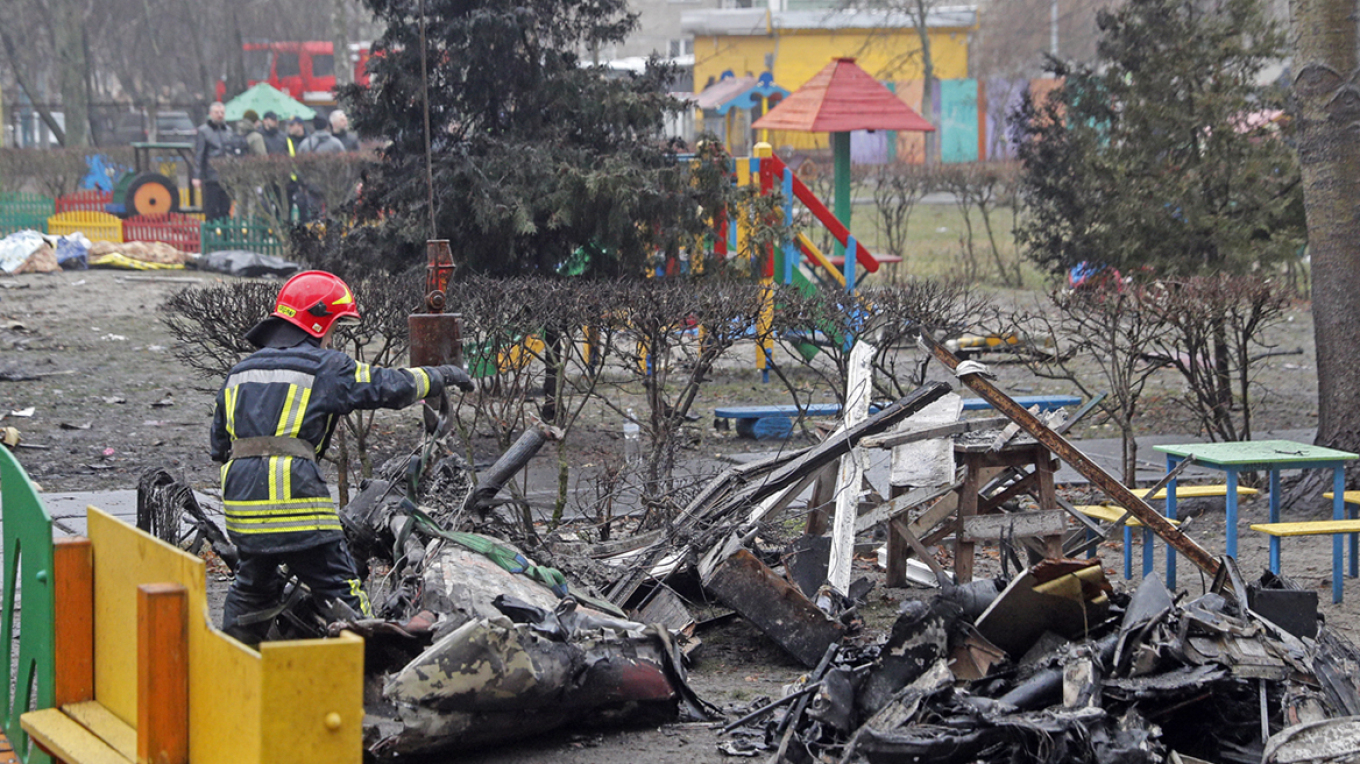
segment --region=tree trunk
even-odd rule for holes
[[[352,84],[354,70],[349,58],[348,15],[347,0],[334,0],[334,6],[332,16],[332,32],[334,63],[334,69],[337,87]]]
[[[1295,37],[1294,86],[1298,101],[1298,147],[1303,183],[1311,264],[1319,407],[1318,445],[1360,452],[1360,371],[1350,359],[1360,342],[1360,226],[1356,203],[1360,196],[1360,86],[1357,56],[1357,17],[1355,0],[1291,0],[1291,10]],[[1353,468],[1347,485],[1356,485]]]
[[[54,9],[54,40],[58,82],[62,98],[62,108],[64,115],[64,138],[62,145],[69,148],[89,145],[88,127],[89,123],[88,62],[86,55],[84,24],[84,15],[68,0],[60,0]]]
[[[1137,486],[1137,460],[1138,446],[1132,422],[1121,423],[1122,478],[1125,485],[1131,487]]]
[[[914,13],[918,36],[921,47],[923,85],[922,90],[922,105],[921,114],[928,122],[937,127],[937,131],[924,133],[925,151],[924,163],[928,165],[938,163],[940,154],[938,125],[933,105],[934,71],[927,19],[932,0],[914,0]]]
[[[0,40],[3,44],[12,71],[21,90],[25,94],[40,118],[52,132],[58,142],[64,145],[65,141],[65,134],[48,107],[31,88],[28,80],[25,75],[25,70],[18,57],[17,50],[11,38],[1,26],[0,29]]]
[[[230,45],[227,56],[226,76],[224,100],[229,99],[243,92],[248,86],[244,60],[243,39],[236,9],[233,7],[227,12],[230,26],[229,35]]]

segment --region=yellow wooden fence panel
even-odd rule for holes
[[[136,724],[136,586],[146,583],[175,582],[188,588],[190,762],[198,764],[356,764],[362,761],[362,688],[363,640],[347,633],[338,639],[267,643],[259,653],[218,631],[209,619],[204,562],[91,507],[87,509],[89,534],[94,548],[95,611],[95,699],[128,724]]]
[[[78,232],[82,233],[92,241],[105,241],[123,243],[122,222],[118,217],[104,212],[84,211],[71,211],[56,214],[48,219],[48,234],[53,235],[66,235]]]

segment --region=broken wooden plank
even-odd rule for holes
[[[963,518],[959,535],[960,540],[965,542],[998,541],[1005,537],[1027,538],[1038,537],[1046,537],[1062,534],[1066,529],[1068,515],[1063,509],[981,515]]]
[[[643,551],[635,565],[608,590],[607,599],[614,603],[628,602],[656,560],[671,551],[681,534],[693,534],[695,550],[707,550],[736,525],[733,513],[747,511],[754,504],[834,462],[857,445],[862,438],[884,431],[950,392],[949,386],[941,381],[927,384],[889,405],[856,426],[829,438],[824,442],[778,461],[765,461],[759,474],[729,470],[704,489],[676,520],[668,533]]]
[[[804,535],[815,536],[824,535],[829,524],[830,513],[829,509],[835,501],[835,479],[837,470],[835,465],[829,464],[816,473],[814,490],[809,503],[809,513],[804,531]]]
[[[999,451],[1008,443],[1020,433],[1020,427],[1016,422],[1011,422],[1002,429],[1002,430],[992,441],[988,450],[994,453]],[[1039,412],[1039,406],[1033,406],[1027,410],[1031,415],[1037,415]]]
[[[682,597],[666,586],[657,586],[637,613],[637,621],[648,624],[660,624],[675,632],[683,632],[694,626],[695,620]]]
[[[829,646],[839,641],[843,633],[843,627],[829,617],[791,584],[776,574],[745,549],[740,549],[717,567],[704,583],[705,587],[727,606],[736,611],[807,667],[815,666]]]
[[[990,417],[988,418],[967,420],[945,425],[914,430],[877,435],[864,438],[859,445],[863,448],[890,448],[909,443],[978,431],[993,430],[1002,427],[1009,421],[1004,417]]]
[[[950,583],[949,575],[941,565],[934,558],[926,547],[910,530],[906,525],[899,520],[893,520],[890,524],[890,533],[895,533],[907,543],[920,560],[928,566],[936,577],[937,581],[942,587]]]
[[[859,517],[856,522],[856,533],[863,532],[881,523],[892,519],[900,514],[945,495],[957,489],[961,481],[955,483],[917,488],[880,504],[869,512]]]
[[[763,521],[772,515],[784,509],[798,496],[818,479],[819,472],[811,472],[798,483],[768,497],[752,510],[746,521],[747,526]]]
[[[864,469],[859,453],[853,448],[841,457],[837,483],[836,509],[833,518],[833,536],[827,580],[836,591],[844,595],[849,592],[858,504]],[[853,348],[850,355],[843,424],[847,431],[867,419],[872,391],[872,360],[876,350],[873,345],[860,340]]]

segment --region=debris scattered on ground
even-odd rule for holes
[[[891,431],[894,446],[913,443],[911,417],[949,393],[947,385],[927,385],[812,446],[731,468],[701,488],[671,523],[630,538],[597,544],[539,543],[516,526],[498,493],[555,432],[532,427],[494,464],[477,474],[447,441],[447,421],[431,413],[426,441],[415,454],[384,465],[340,514],[355,557],[364,561],[375,618],[341,614],[294,583],[273,627],[280,637],[311,636],[348,627],[367,638],[365,746],[380,761],[459,750],[555,729],[713,718],[715,710],[689,690],[684,671],[696,624],[678,590],[686,579],[765,633],[810,671],[775,700],[730,708],[719,748],[728,754],[794,762],[1270,762],[1333,761],[1359,745],[1360,726],[1345,721],[1360,716],[1360,649],[1318,623],[1315,598],[1278,576],[1245,585],[1231,559],[1210,559],[1214,582],[1206,595],[1183,603],[1151,576],[1132,594],[1114,587],[1097,561],[1035,554],[1022,566],[1023,536],[1013,524],[987,538],[1001,545],[1002,577],[955,583],[928,549],[965,527],[942,500],[961,485],[957,472],[884,501],[870,486],[853,493],[854,533],[888,522],[905,534],[935,587],[928,599],[905,601],[889,635],[864,635],[858,609],[871,584],[863,578],[840,590],[829,583],[833,540],[814,534],[780,550],[766,549],[765,525],[869,439]],[[147,524],[184,541],[169,515],[197,517],[185,496],[159,475],[148,482]],[[921,437],[951,437],[968,428],[920,425]],[[1025,483],[1022,469],[998,478],[998,495]],[[1021,409],[1027,430],[1053,430]],[[998,520],[1028,514],[996,504]]]
[[[1026,762],[1116,762],[1212,761],[1217,762],[1351,761],[1360,747],[1360,727],[1352,718],[1357,696],[1356,648],[1324,627],[1317,640],[1297,638],[1251,611],[1232,584],[1241,585],[1230,560],[1222,561],[1231,572],[1200,598],[1178,605],[1156,576],[1147,578],[1132,596],[1110,590],[1098,568],[1073,561],[1049,561],[1016,577],[980,618],[967,617],[957,594],[948,588],[926,602],[906,601],[888,639],[864,648],[843,648],[824,675],[808,674],[801,683],[819,683],[805,712],[795,705],[749,721],[745,730],[733,730],[748,750],[776,752],[787,761],[948,762],[1014,762],[1020,750]],[[1031,627],[1020,636],[1004,631],[1005,650],[981,640],[982,626],[992,614],[1009,611],[1006,602],[1025,605],[1029,622],[1048,621],[1068,631],[1065,635]],[[1042,612],[1070,606],[1033,600],[1065,576],[1074,577],[1089,619],[1077,629]],[[984,666],[958,658],[983,643],[995,660]],[[1054,568],[1068,571],[1050,579]]]

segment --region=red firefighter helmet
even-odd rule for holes
[[[351,291],[344,281],[329,272],[319,271],[305,271],[290,278],[280,289],[272,316],[288,321],[314,337],[322,338],[335,322],[346,323],[358,323],[361,318]]]

